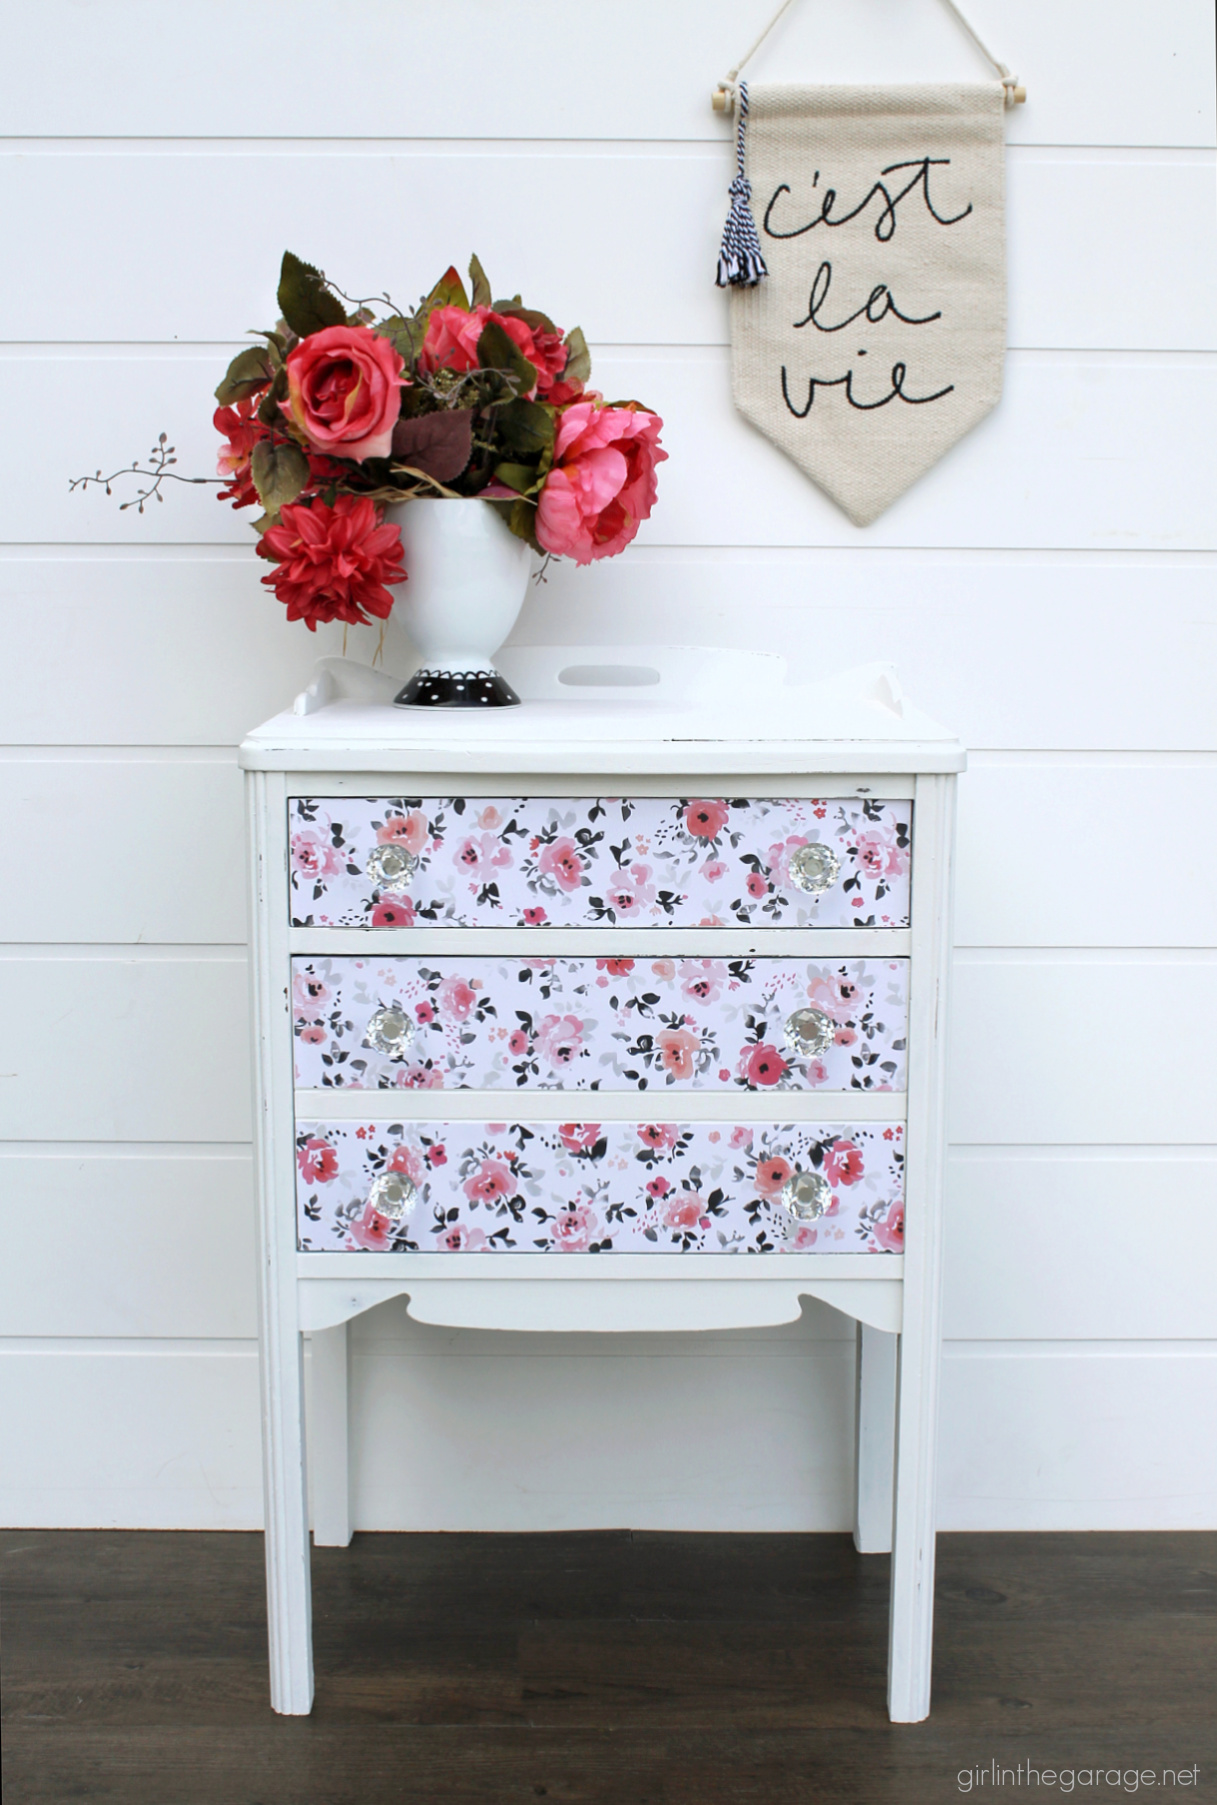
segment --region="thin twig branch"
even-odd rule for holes
[[[69,492],[92,485],[103,486],[107,495],[112,493],[111,485],[120,478],[135,475],[152,479],[148,487],[139,491],[135,497],[120,504],[120,512],[135,506],[141,515],[146,503],[154,497],[160,502],[164,499],[160,486],[166,479],[192,485],[225,485],[229,479],[221,477],[211,478],[181,476],[169,467],[176,463],[175,448],[167,444],[167,434],[163,432],[149,454],[149,466],[145,467],[135,460],[132,465],[105,476],[98,470],[95,475],[70,479]]]

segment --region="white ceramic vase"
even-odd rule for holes
[[[419,499],[386,507],[385,519],[400,526],[407,580],[394,586],[394,612],[423,660],[422,665],[395,699],[400,706],[474,708],[517,705],[519,699],[493,664],[493,654],[510,634],[524,602],[531,565],[531,547],[512,532],[495,508],[480,499]]]

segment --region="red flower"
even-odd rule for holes
[[[523,912],[523,918],[526,924],[532,926],[540,925],[546,918],[546,911],[543,907],[526,908]]]
[[[689,835],[704,839],[715,839],[727,824],[729,812],[726,803],[718,800],[699,800],[690,802],[685,812],[684,823]]]
[[[825,1155],[824,1167],[826,1176],[831,1184],[853,1185],[863,1174],[863,1157],[859,1148],[852,1141],[837,1139]]]
[[[274,562],[277,567],[262,579],[287,606],[288,620],[303,619],[312,631],[319,622],[367,623],[371,617],[388,618],[395,599],[385,585],[405,580],[399,527],[384,524],[379,510],[366,498],[339,494],[332,507],[318,499],[309,506],[289,503],[281,509],[281,524],[270,528],[257,543],[258,554]]]
[[[610,976],[626,976],[633,970],[635,962],[632,958],[598,958],[596,962],[597,968],[604,971]]]
[[[336,1177],[338,1172],[338,1156],[333,1146],[320,1137],[310,1137],[297,1151],[299,1170],[307,1183],[327,1183]]]
[[[769,886],[763,876],[754,871],[749,875],[746,885],[749,894],[755,897],[761,897],[767,893]]]
[[[755,1046],[746,1059],[745,1070],[748,1082],[753,1085],[771,1086],[779,1082],[788,1069],[786,1062],[773,1045],[763,1043]]]
[[[374,927],[406,927],[413,926],[415,922],[415,914],[413,902],[410,898],[387,897],[382,899],[373,907],[370,924]]]
[[[217,499],[224,501],[231,500],[234,508],[238,509],[257,504],[259,499],[252,480],[250,461],[254,444],[269,435],[267,428],[253,416],[259,397],[255,395],[230,406],[217,408],[213,416],[214,426],[227,440],[217,459],[217,473],[227,479],[227,486],[218,490]]]

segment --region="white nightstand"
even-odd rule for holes
[[[945,1024],[955,775],[965,763],[958,741],[903,701],[891,669],[876,664],[819,685],[785,686],[781,659],[675,648],[527,649],[501,658],[525,705],[484,714],[397,710],[384,699],[395,679],[327,660],[307,693],[245,740],[251,862],[265,1484],[272,1702],[279,1712],[307,1713],[313,1698],[301,1334],[314,1346],[315,1539],[347,1542],[346,1323],[361,1311],[403,1293],[418,1321],[486,1329],[615,1331],[716,1329],[793,1321],[805,1296],[822,1299],[858,1322],[857,1546],[893,1554],[888,1709],[898,1722],[927,1715],[931,1661]]]

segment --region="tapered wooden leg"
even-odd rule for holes
[[[312,1405],[309,1440],[312,1474],[313,1538],[315,1546],[347,1547],[351,1538],[348,1437],[348,1323],[311,1333]]]
[[[858,1322],[856,1381],[856,1485],[854,1542],[859,1553],[890,1553],[892,1543],[895,1419],[898,1337]]]

